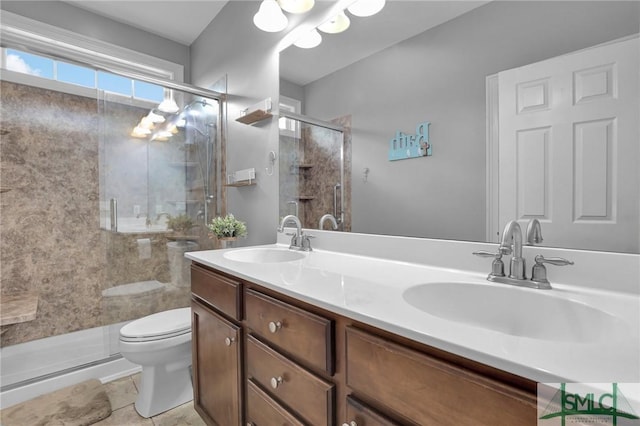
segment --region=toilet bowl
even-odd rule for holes
[[[193,400],[193,392],[190,368],[192,362],[191,353],[191,308],[180,308],[157,313],[133,321],[120,328],[119,347],[122,356],[131,362],[142,366],[141,383],[135,405],[136,410],[141,416],[148,418]]]

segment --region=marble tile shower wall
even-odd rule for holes
[[[339,132],[325,128],[303,124],[301,131],[301,137],[299,143],[294,137],[280,136],[280,168],[281,172],[280,181],[280,208],[281,216],[288,214],[294,214],[294,207],[288,202],[298,201],[299,216],[304,228],[318,229],[320,218],[325,214],[334,212],[334,185],[341,181],[340,172],[340,147]],[[343,230],[351,231],[351,116],[345,116],[332,121],[345,127],[344,136],[344,225]]]
[[[6,346],[134,318],[156,311],[189,304],[186,288],[174,287],[145,300],[128,297],[128,304],[104,303],[103,290],[120,284],[151,280],[166,283],[170,281],[167,263],[166,236],[162,234],[116,234],[100,229],[99,113],[96,99],[89,98],[1,81],[1,114],[0,181],[3,192],[0,199],[0,261],[2,265],[0,291],[4,294],[21,291],[36,291],[40,295],[37,316],[33,321],[3,327],[1,346]],[[139,259],[136,241],[141,238],[151,239],[152,256],[148,259]],[[131,118],[127,126],[135,124],[145,112],[124,106],[118,113]]]

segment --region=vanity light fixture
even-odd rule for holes
[[[305,13],[314,8],[315,0],[278,0],[279,5],[284,11],[295,14]]]
[[[350,27],[350,20],[342,10],[340,13],[339,13],[328,21],[318,26],[318,29],[326,33],[333,34],[341,33]]]
[[[173,97],[173,90],[168,90],[168,97],[166,94],[167,92],[165,92],[165,98],[163,100],[159,105],[157,109],[162,112],[166,113],[173,114],[177,113],[180,109]]]
[[[295,46],[306,49],[313,48],[319,45],[322,41],[322,36],[315,28],[309,32],[294,43]]]
[[[276,0],[263,0],[258,11],[254,16],[253,21],[258,28],[266,32],[278,32],[284,30],[288,24],[288,20],[282,11]]]
[[[384,8],[385,4],[385,0],[359,0],[354,3],[348,7],[348,11],[355,16],[362,17],[368,17],[374,15],[379,12]]]

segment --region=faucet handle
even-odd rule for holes
[[[543,263],[547,263],[559,266],[573,265],[575,263],[572,261],[570,261],[566,259],[558,257],[554,257],[546,258],[542,255],[536,255],[534,259],[537,265],[542,265]]]
[[[535,264],[532,268],[532,274],[531,281],[539,284],[537,288],[550,289],[551,287],[550,283],[547,278],[547,272],[544,263],[547,263],[558,266],[572,265],[575,263],[564,258],[554,257],[546,258],[541,255],[536,255],[534,261],[535,259]]]
[[[493,257],[497,259],[499,259],[502,257],[503,253],[500,252],[500,251],[496,253],[492,253],[487,251],[477,251],[472,253],[472,254],[480,257]]]
[[[504,264],[502,260],[503,253],[499,250],[497,253],[493,253],[486,251],[476,251],[471,254],[482,257],[492,257],[495,259],[492,263],[492,270],[488,277],[505,277],[504,270]]]

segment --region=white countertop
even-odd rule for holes
[[[403,296],[405,290],[419,284],[444,282],[451,283],[471,283],[484,286],[505,286],[487,281],[486,272],[468,271],[319,249],[304,254],[304,259],[287,262],[255,264],[227,259],[224,254],[235,249],[188,252],[185,256],[194,261],[234,275],[324,309],[411,339],[538,382],[627,383],[640,383],[640,297],[636,294],[553,283],[553,290],[539,290],[513,287],[516,291],[541,292],[550,297],[565,298],[590,305],[617,317],[619,326],[588,342],[523,337],[446,319],[423,312],[407,302]],[[542,314],[532,305],[530,311],[521,313],[532,321],[539,321]],[[275,244],[262,246],[287,250],[287,245]]]

